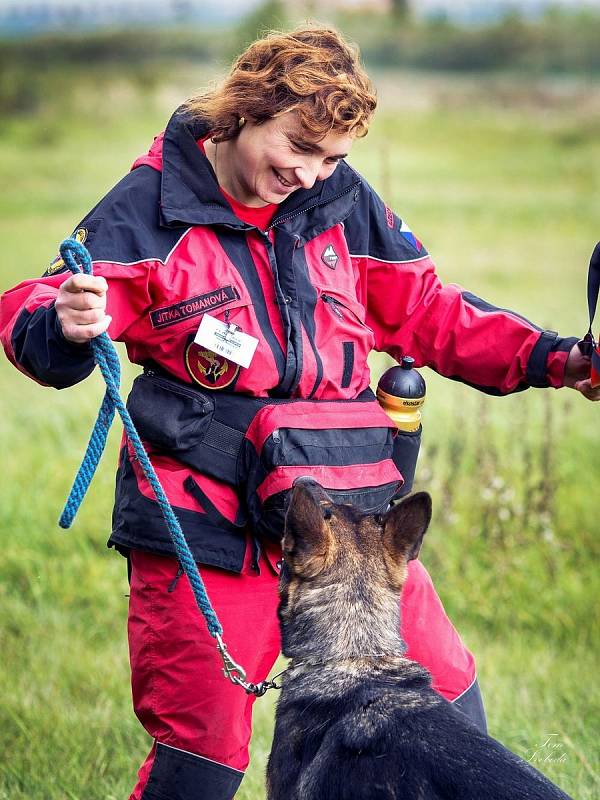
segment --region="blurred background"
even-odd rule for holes
[[[82,217],[148,147],[179,103],[223,75],[233,57],[264,30],[311,19],[332,23],[359,46],[379,94],[379,108],[369,136],[355,144],[350,160],[417,234],[435,258],[442,278],[566,335],[583,335],[587,328],[585,290],[588,259],[600,232],[600,2],[479,2],[475,0],[331,0],[327,1],[189,0],[0,0],[0,290],[43,272]],[[451,617],[476,655],[492,735],[541,769],[579,800],[600,797],[598,655],[599,540],[596,497],[600,463],[599,410],[570,391],[533,390],[506,398],[492,398],[423,370],[428,387],[418,485],[433,494],[435,515],[422,555]],[[0,436],[4,457],[0,487],[0,637],[3,645],[0,663],[0,800],[124,800],[149,743],[130,710],[125,624],[128,591],[123,558],[106,549],[120,424],[115,424],[109,449],[72,532],[61,532],[55,524],[81,457],[103,392],[98,375],[63,393],[36,385],[0,361]],[[261,800],[272,725],[272,697],[257,701],[253,762],[238,797]],[[389,362],[376,355],[372,362],[374,381]],[[125,369],[124,392],[137,371]]]

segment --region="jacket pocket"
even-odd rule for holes
[[[402,478],[393,460],[395,426],[369,391],[363,399],[347,401],[311,401],[301,400],[267,405],[257,413],[247,431],[243,458],[246,498],[251,525],[259,535],[280,539],[284,528],[285,499],[297,478],[309,476],[320,484],[336,502],[356,504],[364,513],[376,513],[385,510],[402,483]]]
[[[317,291],[319,296],[315,315],[317,331],[316,336],[316,346],[323,362],[324,381],[328,386],[322,385],[318,396],[326,396],[332,391],[343,390],[343,397],[351,398],[366,385],[367,357],[374,345],[374,334],[365,321],[365,309],[360,303],[343,293],[328,287]]]
[[[209,395],[180,383],[148,372],[135,378],[126,406],[141,437],[159,450],[184,451],[200,443],[206,434],[214,412],[214,401]]]
[[[353,318],[358,323],[360,327],[370,332],[373,332],[366,324],[364,320],[364,308],[356,301],[351,299],[343,294],[330,289],[320,291],[320,299],[328,305],[336,316],[340,319],[348,319],[348,315]]]

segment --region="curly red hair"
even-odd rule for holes
[[[217,88],[188,100],[183,108],[192,115],[209,120],[213,141],[223,141],[234,138],[239,130],[241,117],[259,124],[288,111],[296,110],[300,123],[308,138],[318,141],[332,131],[362,137],[366,134],[376,106],[376,95],[371,82],[361,64],[358,49],[351,45],[333,28],[304,25],[288,33],[273,32],[254,42],[235,60],[227,77]]]

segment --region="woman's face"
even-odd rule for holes
[[[281,203],[295,190],[301,188],[310,189],[317,180],[324,180],[333,173],[339,161],[347,155],[354,139],[350,134],[331,132],[316,144],[303,133],[296,114],[292,111],[260,124],[247,122],[241,129],[237,138],[230,141],[229,163],[226,168],[234,197],[244,203],[257,206],[272,203]]]

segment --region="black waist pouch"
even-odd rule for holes
[[[128,408],[140,436],[151,445],[197,471],[236,486],[244,498],[250,524],[255,533],[279,540],[283,531],[286,496],[297,477],[309,476],[317,481],[337,503],[352,503],[368,514],[386,511],[391,500],[409,492],[415,469],[420,433],[400,435],[369,389],[354,400],[320,401],[263,398],[204,391],[149,371],[135,379],[128,401]]]

